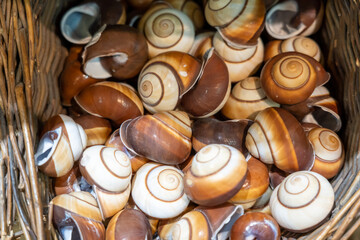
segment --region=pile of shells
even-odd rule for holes
[[[294,0],[274,1],[252,0],[203,1],[202,5],[195,1],[107,0],[86,0],[71,8],[63,15],[60,26],[64,38],[72,43],[60,80],[62,102],[69,114],[54,116],[44,124],[35,158],[39,169],[54,179],[55,196],[50,207],[53,225],[65,240],[74,239],[280,239],[282,230],[298,233],[310,232],[328,218],[334,204],[334,192],[328,180],[336,175],[342,167],[344,156],[343,146],[336,132],[342,127],[337,104],[324,86],[331,78],[323,67],[320,48],[309,36],[315,33],[321,24],[324,6],[321,0],[307,1]]]

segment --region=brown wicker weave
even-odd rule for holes
[[[62,111],[58,88],[58,78],[67,52],[55,32],[57,15],[63,8],[66,1],[42,0],[0,0],[0,140],[0,218],[1,240],[17,238],[34,239],[59,239],[54,230],[48,222],[48,211],[47,206],[52,197],[49,179],[36,170],[33,154],[36,143],[37,124]],[[360,38],[359,34],[360,16],[360,1],[331,0],[327,2],[325,21],[321,33],[326,59],[327,68],[331,71],[336,91],[344,109],[343,118],[344,125],[342,137],[346,148],[346,162],[341,172],[332,182],[336,195],[336,204],[330,220],[309,235],[301,237],[301,239],[327,239],[330,235],[334,239],[348,239],[360,225],[360,175],[359,171],[360,159],[360,117],[359,113],[360,103]]]

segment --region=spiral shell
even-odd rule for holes
[[[204,16],[202,8],[199,5],[196,1],[188,0],[165,0],[168,2],[175,8],[185,13],[192,21],[196,30],[201,30],[204,24]]]
[[[334,192],[330,183],[322,176],[314,172],[306,171],[301,171],[289,175],[274,191],[270,200],[270,206],[273,217],[275,218],[281,227],[294,232],[306,232],[311,230],[323,221],[328,215],[332,209],[334,202]]]
[[[242,153],[238,150],[228,145],[210,144],[201,149],[194,157],[190,168],[185,173],[185,192],[192,201],[200,205],[207,206],[214,206],[226,202],[238,192],[242,186],[245,180],[247,172],[247,163]]]
[[[234,224],[231,229],[231,234],[230,239],[233,240],[259,239],[267,239],[280,240],[281,234],[280,228],[278,224],[274,218],[267,214],[259,212],[248,212],[238,218]]]
[[[137,207],[146,214],[152,217],[161,219],[174,217],[182,213],[188,205],[190,201],[184,192],[184,188],[183,173],[175,167],[151,163],[148,163],[144,165],[137,171],[133,181],[132,190],[132,197]]]
[[[235,84],[227,101],[221,111],[224,116],[230,119],[249,119],[254,120],[257,114],[261,111],[269,107],[279,107],[280,105],[274,102],[266,97],[265,93],[261,87],[259,77],[249,77],[242,80]]]
[[[165,8],[166,9],[161,9],[152,13],[147,19],[144,26],[144,35],[148,43],[149,55],[151,59],[161,53],[169,51],[175,51],[188,52],[191,48],[194,41],[195,35],[195,31],[194,26],[190,18],[185,14],[177,9]]]
[[[322,128],[313,128],[308,134],[308,138],[313,146],[315,153],[315,162],[313,168],[310,170],[320,174],[328,179],[334,177],[340,170],[343,164],[344,160],[344,149],[341,141],[337,134],[332,131],[328,129]]]
[[[228,69],[231,82],[237,82],[255,73],[260,66],[263,61],[264,55],[264,46],[260,38],[257,39],[257,43],[252,47],[235,49],[227,44],[222,38],[218,32],[213,36],[212,44],[215,49],[223,59]]]
[[[70,193],[79,190],[80,188],[78,184],[78,178],[82,176],[79,169],[78,162],[76,162],[71,170],[65,175],[64,176],[55,178],[54,185],[54,190],[56,195],[58,195]]]
[[[123,143],[128,150],[136,154],[160,163],[173,165],[182,163],[187,159],[191,151],[191,134],[190,120],[188,116],[185,112],[175,111],[169,111],[155,114],[153,115],[146,115],[123,123],[120,128],[120,137]]]
[[[196,35],[193,46],[189,52],[189,54],[199,59],[203,59],[202,58],[205,54],[212,46],[212,40],[215,33],[216,32],[204,32]]]
[[[80,157],[82,152],[86,146],[87,138],[86,134],[83,129],[79,124],[75,123],[73,119],[68,116],[60,114],[49,119],[45,125],[43,131],[35,156],[35,161],[40,170],[49,176],[54,177],[61,177],[68,173],[72,168],[74,164]]]
[[[106,81],[91,85],[83,90],[74,98],[76,102],[83,110],[89,114],[99,117],[107,118],[113,121],[116,125],[120,125],[123,121],[143,115],[144,111],[141,101],[137,95],[135,90],[129,85],[123,83],[111,82],[106,82]]]
[[[260,77],[261,85],[267,96],[274,101],[281,104],[296,104],[305,101],[313,92],[316,87],[324,84],[328,81],[330,76],[324,69],[321,64],[312,58],[301,53],[290,52],[288,53],[282,53],[274,57],[267,62],[263,68]]]
[[[259,113],[255,119],[255,123],[250,126],[246,138],[245,144],[251,155],[265,163],[270,164],[275,164],[280,169],[287,172],[293,172],[301,170],[309,170],[313,166],[314,160],[314,152],[301,125],[294,116],[293,116],[285,110],[280,108],[267,108]]]
[[[130,183],[132,170],[130,161],[126,154],[114,148],[111,148],[99,145],[97,145],[88,148],[84,151],[80,162],[80,170],[83,176],[89,184],[97,186],[105,190],[112,192],[121,192],[125,190]]]
[[[230,0],[224,1],[209,0],[205,7],[205,17],[207,21],[211,26],[216,27],[218,31],[229,45],[235,48],[239,48],[257,45],[257,40],[261,33],[264,27],[265,13],[265,6],[264,1],[259,0],[251,1],[234,1]]]
[[[181,97],[194,85],[200,72],[201,68],[200,62],[189,54],[178,52],[166,52],[153,58],[145,65],[140,74],[138,80],[138,89],[140,96],[145,108],[152,113],[157,112],[174,110],[177,106]]]
[[[282,41],[280,40],[275,40],[268,43],[265,48],[265,54],[264,61],[266,61],[271,58],[281,53],[286,52],[299,52],[314,58],[315,60],[320,61],[321,53],[320,47],[318,45],[315,41],[310,38],[299,36],[295,37],[293,37]]]

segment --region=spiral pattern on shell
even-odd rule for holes
[[[270,206],[273,217],[276,219],[280,226],[291,231],[298,232],[306,232],[317,226],[319,224],[326,218],[332,209],[334,202],[334,192],[330,183],[322,176],[314,172],[306,171],[301,171],[289,175],[274,191],[270,200]]]
[[[151,163],[148,163],[144,165],[137,171],[133,181],[132,192],[131,191],[132,197],[137,207],[146,214],[152,217],[162,219],[175,217],[185,210],[190,201],[184,192],[184,188],[183,173],[175,167]]]
[[[146,21],[144,28],[144,35],[147,40],[148,44],[149,54],[150,58],[151,58],[161,53],[169,51],[177,51],[188,52],[191,48],[194,41],[195,36],[195,32],[193,24],[190,19],[187,15],[178,10],[169,8],[165,8],[154,12]]]

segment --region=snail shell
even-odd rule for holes
[[[264,1],[259,0],[251,1],[223,1],[209,0],[205,7],[205,17],[207,21],[211,26],[215,27],[227,43],[234,48],[241,48],[256,45],[259,37],[264,27],[265,13],[265,6]]]
[[[326,178],[329,179],[335,176],[340,170],[343,164],[344,160],[344,149],[340,139],[337,134],[329,129],[321,128],[314,128],[308,133],[308,137],[314,149],[315,153],[315,160],[313,168],[310,170],[320,174]]]
[[[91,239],[96,235],[96,239],[105,239],[105,228],[102,222],[100,211],[96,201],[90,193],[86,192],[71,192],[73,193],[59,195],[52,199],[50,203],[50,211],[52,211],[52,222],[64,240],[78,239],[82,240]]]
[[[331,211],[334,203],[334,192],[330,183],[322,176],[314,172],[306,171],[301,171],[289,175],[274,191],[270,200],[270,206],[272,214],[281,227],[293,232],[307,232],[314,228],[324,220]]]
[[[252,239],[265,240],[269,239],[280,240],[281,234],[280,228],[278,224],[274,218],[267,214],[259,212],[249,212],[239,217],[234,224],[231,229],[231,233],[230,238],[232,240],[239,240]]]
[[[269,164],[275,164],[280,169],[287,172],[293,172],[301,170],[309,170],[313,166],[314,160],[314,151],[301,125],[294,116],[293,116],[285,110],[280,108],[267,108],[259,113],[255,119],[255,123],[251,125],[248,131],[245,142],[247,148],[252,155],[263,162]]]
[[[106,232],[106,240],[112,240],[133,239],[152,239],[151,227],[149,221],[144,214],[140,211],[133,209],[126,209],[119,212],[112,218],[107,227]]]
[[[43,132],[35,156],[35,161],[40,170],[49,176],[54,177],[61,177],[68,173],[72,168],[74,164],[80,157],[83,150],[86,146],[87,139],[86,134],[83,129],[79,124],[75,123],[73,119],[65,115],[59,114],[49,119],[43,128]]]
[[[312,58],[301,53],[291,52],[287,53],[282,53],[274,57],[267,62],[262,69],[260,79],[262,88],[270,99],[281,104],[296,104],[305,101],[313,92],[316,87],[324,84],[329,80],[330,76],[324,69],[321,64]]]
[[[181,100],[181,108],[193,117],[208,117],[213,115],[219,111],[225,104],[230,94],[231,86],[227,68],[224,62],[217,52],[212,49],[210,49],[204,57],[204,61],[200,76],[194,87],[190,89],[187,93],[185,93]]]
[[[196,35],[193,46],[189,52],[189,54],[199,59],[202,59],[205,54],[212,46],[212,40],[215,33],[216,32],[204,32]]]
[[[195,35],[195,31],[194,26],[190,18],[184,13],[179,10],[175,9],[168,8],[164,8],[156,11],[151,14],[147,19],[145,23],[143,32],[148,44],[149,53],[150,59],[158,55],[158,54],[170,51],[179,51],[187,53],[191,48],[194,41]]]
[[[246,178],[247,170],[247,163],[242,153],[238,150],[228,145],[210,144],[201,149],[194,157],[190,168],[185,173],[185,192],[192,201],[203,206],[215,206],[219,204],[224,203],[234,196],[241,188]]]
[[[200,62],[189,54],[178,52],[166,52],[153,58],[145,65],[140,74],[138,80],[138,89],[140,96],[145,108],[152,113],[157,112],[174,110],[177,106],[181,97],[194,85],[200,72],[201,68]]]
[[[144,114],[143,106],[140,99],[137,95],[135,90],[129,85],[123,83],[109,82],[101,82],[89,86],[83,90],[74,98],[77,104],[87,113],[95,116],[109,119],[117,125],[119,125],[126,120],[140,116]]]
[[[83,176],[89,184],[97,186],[105,190],[112,192],[121,192],[125,190],[130,183],[132,170],[130,161],[126,154],[114,148],[111,148],[99,145],[97,145],[88,148],[84,151],[80,162],[80,170]]]
[[[73,120],[77,123],[81,126],[82,126],[87,136],[87,142],[86,146],[99,145],[100,145],[104,144],[106,140],[109,136],[112,130],[111,125],[109,121],[105,119],[90,115],[83,115]]]
[[[253,46],[245,48],[234,48],[229,45],[224,41],[218,31],[213,37],[212,44],[215,49],[223,59],[228,69],[231,82],[237,82],[255,73],[260,66],[263,61],[264,57],[264,46],[261,38],[258,38],[256,44]]]
[[[82,176],[81,175],[78,164],[77,163],[79,162],[76,162],[71,170],[65,175],[64,176],[55,178],[54,189],[56,195],[58,195],[70,193],[79,190],[80,188],[78,184],[78,180],[77,179]]]
[[[190,154],[192,146],[191,145],[191,133],[190,120],[188,116],[185,112],[175,111],[169,111],[155,114],[153,115],[146,115],[123,123],[120,128],[120,137],[126,148],[134,153],[159,163],[175,165],[184,162]]]
[[[227,101],[221,111],[224,116],[230,119],[249,119],[254,120],[257,114],[261,111],[269,107],[279,107],[280,105],[274,102],[266,97],[265,93],[261,87],[259,77],[249,77],[242,80],[235,84]]]
[[[146,214],[152,217],[162,219],[175,217],[183,212],[188,205],[190,201],[184,192],[183,173],[175,167],[151,163],[148,163],[144,165],[137,171],[133,181],[131,195],[137,207]]]
[[[286,52],[299,52],[307,55],[311,57],[312,57],[319,62],[321,57],[321,52],[320,48],[316,42],[310,38],[299,36],[295,37],[293,37],[282,41],[280,40],[275,40],[268,43],[265,48],[265,54],[264,61],[266,61],[271,58],[281,53]]]
[[[163,1],[155,1],[151,3],[151,4],[144,14],[141,17],[137,26],[137,27],[142,34],[143,34],[145,25],[148,19],[152,14],[161,9],[172,8],[172,6],[170,3]]]

